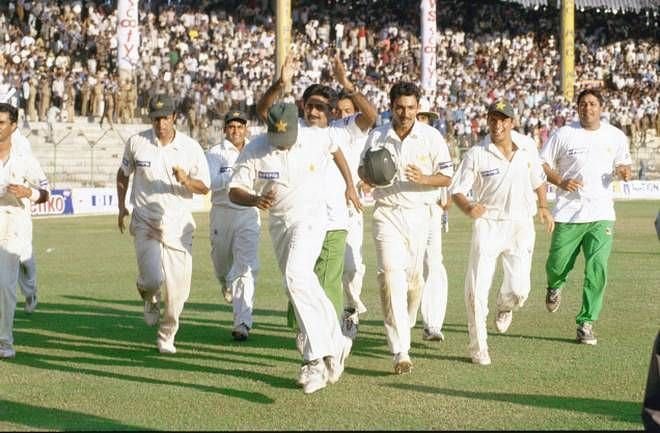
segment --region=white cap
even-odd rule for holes
[[[423,97],[419,99],[419,109],[418,114],[424,114],[428,116],[433,120],[437,119],[439,117],[437,113],[433,112],[431,108],[431,105],[427,98]]]

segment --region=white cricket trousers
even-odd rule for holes
[[[535,235],[533,219],[513,221],[507,220],[499,221],[479,218],[474,221],[472,239],[465,284],[465,299],[468,321],[469,351],[472,356],[487,353],[487,324],[489,292],[498,258],[502,257],[503,279],[497,298],[497,311],[513,311],[523,306],[528,296],[531,286],[531,259],[534,247]]]
[[[363,239],[363,214],[350,207],[349,214],[346,242],[346,247],[344,261],[344,269],[342,279],[345,299],[344,303],[346,309],[355,309],[357,313],[362,314],[368,310],[361,299],[361,295],[365,270],[365,266],[362,253]]]
[[[443,325],[446,313],[448,290],[448,283],[447,272],[443,262],[442,243],[442,219],[443,209],[439,206],[434,204],[431,208],[431,220],[428,238],[424,260],[424,285],[421,297],[421,305],[420,310],[424,326],[427,329],[434,328],[441,329]]]
[[[183,235],[181,240],[182,248],[167,245],[159,240],[153,239],[152,229],[138,223],[132,225],[131,233],[133,234],[138,268],[137,288],[143,300],[150,300],[154,296],[159,296],[163,302],[164,309],[158,332],[158,340],[166,344],[173,343],[179,327],[179,318],[190,292],[192,272],[192,232]]]
[[[23,214],[19,214],[0,209],[0,344],[11,347],[13,343],[13,325],[16,307],[18,278],[21,257],[25,256],[29,250],[31,237],[26,236],[26,228],[30,222],[29,217]]]
[[[314,265],[320,253],[325,235],[325,216],[321,214],[296,219],[269,215],[269,231],[277,259],[284,278],[285,289],[294,310],[300,331],[307,337],[303,349],[303,361],[310,361],[329,356],[338,356],[342,347],[343,339],[337,314],[332,303],[323,290],[314,271]],[[318,211],[325,212],[325,207],[319,207]]]
[[[255,284],[258,272],[258,254],[260,230],[259,210],[250,206],[240,210],[223,207],[215,206],[211,209],[210,220],[211,258],[213,263],[216,276],[223,288],[231,288],[234,326],[244,323],[248,328],[252,328],[255,291]]]
[[[377,276],[386,333],[389,349],[394,354],[410,351],[410,328],[414,325],[421,298],[423,261],[428,235],[428,229],[430,221],[430,206],[409,209],[376,205],[373,216],[373,232],[377,257]]]
[[[19,271],[18,283],[23,294],[26,298],[35,295],[37,291],[37,282],[36,261],[33,254],[28,258],[20,262]]]

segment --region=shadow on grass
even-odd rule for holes
[[[397,383],[393,383],[385,386],[407,391],[430,394],[440,394],[448,396],[481,400],[498,401],[526,406],[580,412],[588,414],[606,416],[618,421],[640,425],[641,403],[635,402],[618,401],[589,398],[559,396],[555,395],[545,395],[510,393],[479,392]]]
[[[14,402],[0,399],[0,421],[3,421],[27,427],[33,430],[74,430],[83,429],[91,431],[112,430],[138,430],[143,427],[129,425],[112,420],[83,413],[60,409],[43,407]]]
[[[181,386],[264,404],[274,403],[273,399],[262,393],[247,392],[240,389],[216,387],[198,383],[185,383],[158,378],[145,377],[139,373],[133,374],[131,369],[138,368],[155,369],[165,375],[167,371],[184,371],[232,377],[259,382],[278,389],[296,389],[293,379],[262,372],[274,367],[271,361],[298,365],[300,361],[297,357],[286,357],[264,352],[289,346],[293,349],[295,345],[293,337],[263,333],[254,333],[248,341],[238,343],[229,338],[229,330],[223,330],[216,322],[212,325],[193,323],[183,320],[177,338],[178,353],[174,356],[163,356],[158,354],[155,343],[157,328],[144,325],[141,313],[102,304],[75,304],[41,303],[37,312],[29,317],[24,313],[17,311],[15,333],[16,343],[20,347],[15,363],[37,368],[103,377],[133,382],[172,386]],[[26,351],[22,347],[35,348],[33,353]],[[219,337],[226,334],[226,341]]]

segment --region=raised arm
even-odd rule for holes
[[[332,65],[336,81],[343,87],[346,93],[351,99],[356,109],[359,112],[355,122],[362,131],[366,131],[374,125],[378,114],[376,109],[346,76],[346,72],[343,63],[338,54],[336,54],[332,59]]]
[[[259,100],[256,105],[256,111],[258,116],[262,121],[266,121],[269,109],[274,105],[277,100],[282,94],[286,88],[290,87],[293,75],[293,58],[291,52],[289,52],[281,69],[280,77],[271,85]]]

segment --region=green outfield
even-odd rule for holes
[[[411,356],[415,367],[410,375],[394,376],[385,338],[375,277],[375,261],[369,211],[366,220],[365,250],[367,261],[364,295],[368,309],[341,382],[306,397],[294,382],[301,362],[285,320],[286,302],[267,233],[262,237],[261,270],[257,291],[255,326],[249,340],[239,344],[231,339],[231,308],[221,298],[209,257],[208,216],[197,214],[192,294],[183,312],[175,356],[159,356],[155,344],[155,330],[142,323],[142,304],[135,290],[136,265],[131,237],[117,231],[115,216],[38,219],[34,232],[40,282],[39,306],[32,316],[24,314],[21,294],[15,320],[16,359],[0,363],[0,430],[113,430],[136,429],[192,430],[389,430],[425,429],[476,430],[618,430],[641,429],[640,411],[653,337],[660,326],[660,244],[653,228],[658,202],[617,202],[618,221],[604,310],[595,328],[600,343],[594,347],[575,344],[575,315],[578,311],[583,262],[580,258],[563,294],[562,306],[556,314],[547,313],[544,304],[544,264],[550,239],[538,226],[530,300],[515,316],[507,334],[497,335],[492,322],[496,290],[492,290],[489,345],[493,364],[487,368],[471,364],[466,351],[467,340],[463,288],[471,223],[452,207],[449,233],[445,235],[443,248],[449,276],[449,303],[443,344],[422,341],[420,324],[414,329]]]

